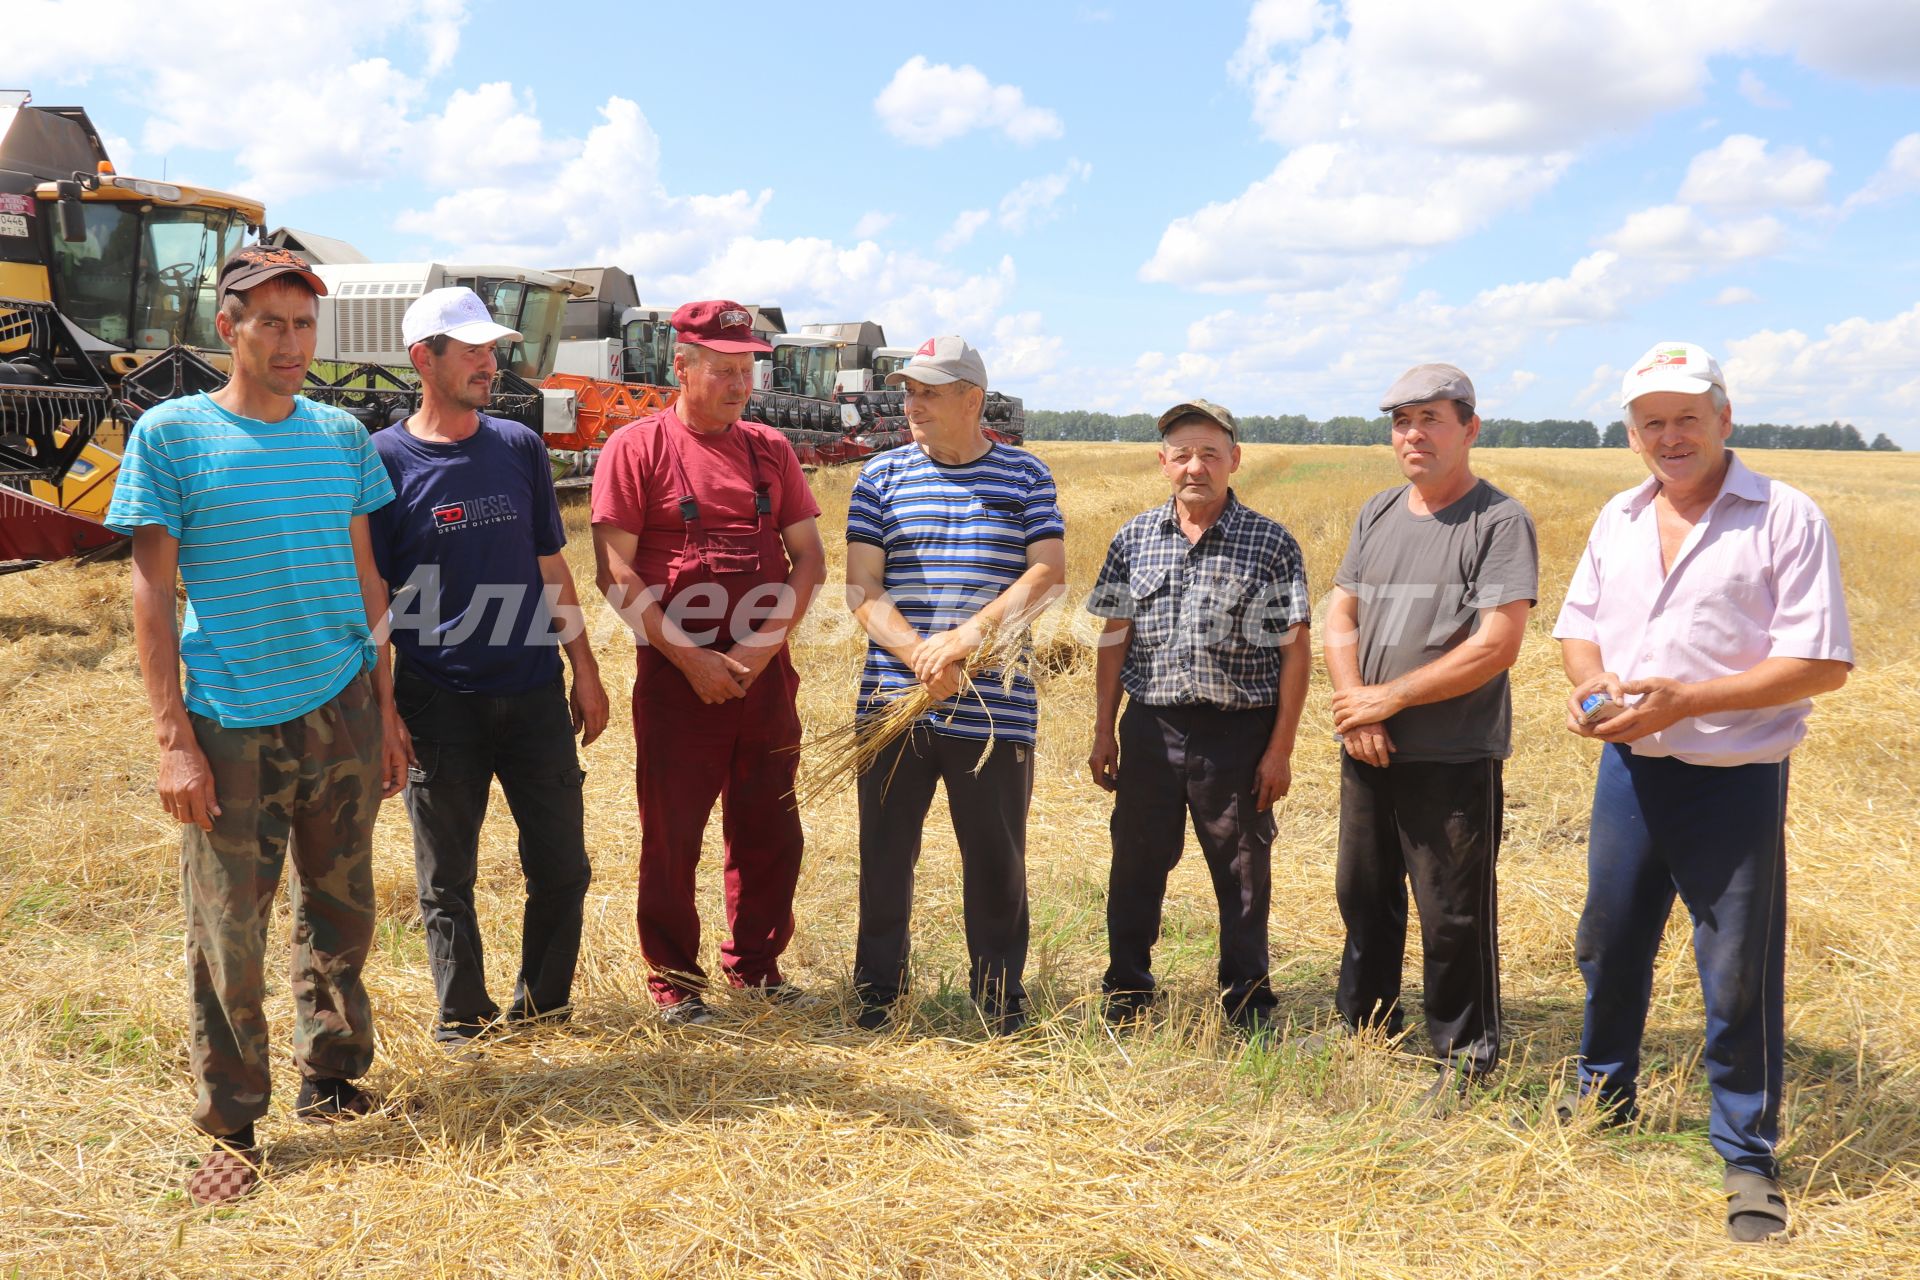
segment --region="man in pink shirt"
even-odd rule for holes
[[[1757,1241],[1787,1229],[1775,1151],[1783,1072],[1785,825],[1789,754],[1803,737],[1812,697],[1844,684],[1853,656],[1835,545],[1824,516],[1805,494],[1751,471],[1726,446],[1733,418],[1718,362],[1696,345],[1656,344],[1625,376],[1622,403],[1629,444],[1651,471],[1650,480],[1611,499],[1598,517],[1555,626],[1569,680],[1568,729],[1604,743],[1590,824],[1588,893],[1575,948],[1587,991],[1579,1067],[1580,1087],[1618,1124],[1635,1118],[1640,1050],[1658,948],[1676,893],[1689,910],[1707,1017],[1705,1061],[1712,1094],[1710,1140],[1726,1162],[1727,1228],[1734,1240]]]

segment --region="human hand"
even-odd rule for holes
[[[582,747],[590,744],[603,732],[610,718],[610,706],[608,697],[597,671],[591,670],[583,673],[576,669],[569,695],[569,710],[574,732],[580,735]]]
[[[157,773],[156,788],[165,811],[179,822],[195,825],[206,831],[212,831],[213,819],[222,813],[216,798],[210,765],[196,742],[178,747],[163,749]]]
[[[1609,743],[1626,743],[1661,731],[1694,714],[1689,697],[1692,686],[1686,682],[1664,677],[1650,677],[1624,683],[1620,686],[1622,694],[1639,699],[1621,712],[1593,725],[1588,735]]]
[[[395,707],[390,703],[382,711],[383,726],[380,777],[381,790],[380,798],[384,800],[398,794],[407,784],[410,767],[417,763],[409,729]]]
[[[713,705],[744,696],[749,669],[737,659],[715,650],[697,648],[676,651],[673,660],[704,704]]]
[[[1271,808],[1277,800],[1289,794],[1291,780],[1290,753],[1271,746],[1263,754],[1256,767],[1254,788],[1257,808],[1264,811]]]
[[[1110,792],[1117,791],[1119,750],[1116,736],[1112,730],[1097,730],[1087,762],[1094,784]]]
[[[965,683],[964,669],[961,663],[954,662],[936,672],[932,679],[923,681],[931,697],[938,702],[945,702],[958,694]]]
[[[1364,763],[1384,768],[1390,764],[1390,753],[1396,749],[1383,724],[1374,723],[1358,725],[1341,735],[1344,748],[1348,755]]]
[[[1592,693],[1603,692],[1616,704],[1624,707],[1625,696],[1623,684],[1617,675],[1611,672],[1604,672],[1577,685],[1569,695],[1566,703],[1569,731],[1584,737],[1596,737],[1601,721],[1586,723],[1581,706],[1582,701]]]
[[[915,649],[911,664],[915,674],[922,682],[930,684],[937,673],[950,665],[963,662],[978,650],[983,641],[982,631],[977,622],[970,620],[957,627],[925,638]]]
[[[1404,708],[1392,684],[1356,686],[1334,693],[1331,704],[1335,731],[1344,735],[1354,728],[1363,725],[1380,724]]]

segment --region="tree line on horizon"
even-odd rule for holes
[[[1390,418],[1342,416],[1320,421],[1296,415],[1241,415],[1241,440],[1246,443],[1360,445],[1390,444]],[[1521,420],[1501,418],[1483,419],[1479,447],[1626,448],[1626,427],[1616,420],[1602,429],[1589,420]],[[1036,440],[1077,440],[1107,442],[1150,442],[1157,439],[1155,414],[1118,415],[1088,411],[1027,410],[1026,438]],[[1799,449],[1849,451],[1901,451],[1883,431],[1869,443],[1851,423],[1834,422],[1806,427],[1766,423],[1736,424],[1729,444],[1750,449]]]

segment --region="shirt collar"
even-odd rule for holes
[[[1746,466],[1734,449],[1727,449],[1729,464],[1720,489],[1709,509],[1728,496],[1763,503],[1768,500],[1767,484],[1763,478]],[[1660,481],[1651,474],[1633,493],[1627,504],[1628,512],[1636,515],[1644,509],[1659,491]]]

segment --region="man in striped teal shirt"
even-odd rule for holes
[[[860,1026],[883,1027],[906,979],[913,877],[935,784],[944,784],[963,867],[963,909],[970,962],[970,990],[992,1031],[1009,1034],[1026,1024],[1023,972],[1029,935],[1024,852],[1037,714],[1034,684],[1021,673],[1008,686],[997,673],[979,672],[963,691],[963,667],[996,625],[1026,617],[1059,593],[1065,577],[1064,527],[1051,474],[1039,458],[987,438],[980,425],[988,375],[978,353],[957,336],[930,339],[889,383],[903,383],[914,444],[881,455],[863,469],[849,500],[847,573],[849,605],[871,639],[858,699],[863,714],[918,682],[942,701],[882,754],[859,780],[860,878],[855,984],[861,1001]]]
[[[351,1082],[371,1066],[374,1031],[361,972],[374,924],[371,836],[378,803],[405,783],[407,754],[383,664],[375,664],[374,627],[386,610],[368,533],[367,514],[393,499],[388,474],[355,419],[297,395],[314,352],[319,279],[289,251],[256,247],[240,250],[221,267],[217,329],[232,351],[231,380],[217,392],[165,402],[143,415],[131,433],[106,523],[133,537],[134,622],[139,658],[160,748],[157,788],[166,811],[183,824],[183,873],[197,1099],[193,1122],[216,1143],[187,1186],[197,1204],[221,1203],[254,1186],[261,1158],[253,1126],[268,1108],[267,1030],[263,1014],[266,927],[285,860],[292,854],[294,1058],[303,1078],[294,1114],[314,1122],[353,1118],[374,1109],[370,1097]],[[188,596],[184,624],[176,631],[175,582]]]

